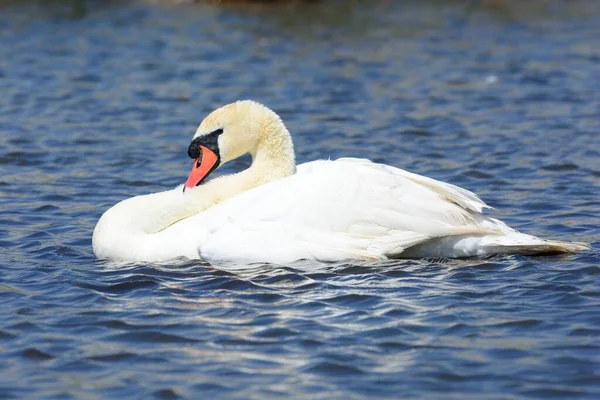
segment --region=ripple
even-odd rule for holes
[[[96,356],[87,357],[87,359],[91,361],[108,362],[113,362],[130,361],[139,355],[132,353],[117,353],[115,354],[111,354]]]
[[[142,331],[128,332],[111,336],[109,340],[117,341],[151,343],[191,343],[196,342],[199,340],[184,337],[155,331],[148,330],[146,331]]]
[[[322,300],[326,302],[339,305],[357,307],[368,307],[373,306],[377,304],[381,301],[380,297],[372,295],[354,294],[348,294],[346,295],[337,296],[324,299]]]
[[[174,400],[182,398],[176,391],[170,388],[166,388],[168,389],[161,389],[156,391],[152,393],[153,397],[162,400]]]
[[[348,365],[330,362],[320,362],[313,365],[306,369],[306,372],[325,375],[326,376],[334,376],[341,377],[361,375],[364,373],[361,369]]]
[[[21,352],[22,357],[26,358],[33,361],[44,361],[55,358],[55,357],[42,351],[36,348],[28,348]]]
[[[79,283],[75,285],[85,289],[90,289],[98,292],[114,294],[120,294],[129,292],[141,289],[155,289],[161,285],[156,281],[147,279],[141,280],[136,280],[118,283],[110,285],[95,285],[87,283]]]

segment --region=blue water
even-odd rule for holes
[[[202,4],[160,5],[137,2],[1,2],[0,20],[0,398],[191,398],[412,398],[497,399],[600,398],[600,3],[593,1],[467,2],[455,1],[330,1],[315,4],[228,6]],[[590,252],[554,257],[501,257],[465,260],[425,260],[324,264],[302,262],[291,265],[237,265],[235,270],[182,259],[166,265],[118,265],[96,260],[91,251],[91,232],[103,211],[125,197],[172,188],[185,180],[191,164],[185,152],[196,126],[211,109],[241,98],[257,99],[277,110],[293,133],[299,161],[342,156],[366,157],[469,188],[495,208],[493,214],[526,233],[593,243]],[[227,168],[231,171],[248,165],[247,158]]]

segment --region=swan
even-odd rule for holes
[[[175,258],[204,259],[210,262],[229,261],[288,263],[302,259],[333,261],[352,259],[373,260],[391,258],[445,257],[453,258],[507,254],[529,255],[572,252],[588,249],[587,244],[543,239],[516,231],[499,220],[483,215],[483,210],[489,208],[477,195],[460,187],[365,159],[347,158],[314,161],[296,166],[293,145],[289,131],[276,113],[260,103],[245,99],[222,107],[208,115],[199,126],[188,149],[189,156],[195,160],[186,183],[171,190],[129,198],[108,209],[98,221],[93,234],[93,251],[98,258],[127,261],[163,261]],[[251,167],[238,173],[205,180],[216,168],[247,153],[252,155]]]

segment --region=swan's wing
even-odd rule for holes
[[[480,213],[485,208],[491,208],[480,199],[477,195],[472,192],[457,186],[403,170],[383,164],[378,164],[366,159],[352,158],[342,158],[335,161],[343,163],[354,163],[377,170],[384,169],[393,175],[400,176],[419,184],[429,189],[434,192],[439,196],[466,209]],[[305,164],[309,169],[312,163]]]
[[[335,161],[316,161],[299,166],[297,174],[253,189],[217,205],[205,213],[201,223],[209,228],[208,238],[199,248],[201,255],[208,259],[240,259],[261,261],[286,262],[303,258],[313,258],[323,260],[337,260],[347,258],[378,258],[398,254],[407,248],[438,237],[465,234],[484,234],[490,232],[478,223],[481,211],[486,205],[474,194],[458,187],[391,167],[358,159],[342,159]]]

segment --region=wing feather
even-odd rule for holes
[[[248,259],[260,260],[261,254],[269,254],[269,259],[285,262],[301,258],[314,258],[324,260],[337,260],[345,258],[379,258],[396,255],[408,248],[436,238],[453,235],[498,233],[493,224],[481,225],[481,211],[488,206],[472,192],[459,187],[388,166],[359,159],[342,159],[335,161],[316,161],[299,166],[295,175],[247,191],[214,207],[211,211],[213,227],[209,239],[199,249],[204,256],[214,258],[232,258],[222,252],[236,242],[237,248],[230,253]],[[210,225],[211,221],[201,222]]]

